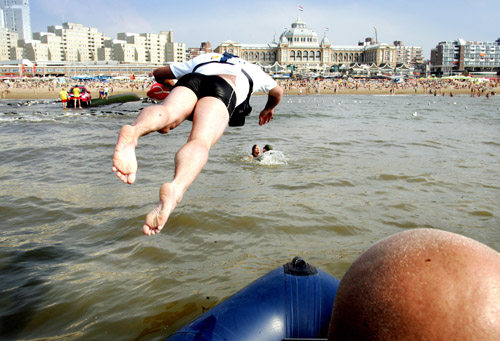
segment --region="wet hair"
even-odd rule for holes
[[[256,143],[254,146],[253,144],[252,151],[252,156],[256,157],[257,156],[259,155],[255,155],[255,150],[257,146],[258,148],[258,146]]]
[[[271,145],[267,144],[262,148],[265,149],[267,151],[273,150],[273,147]]]

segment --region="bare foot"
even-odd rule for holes
[[[146,217],[146,221],[143,227],[143,233],[149,236],[154,235],[160,232],[166,223],[170,214],[176,206],[182,199],[183,194],[182,191],[178,190],[174,184],[170,183],[166,183],[161,186],[160,193],[160,201],[158,206],[149,213]]]
[[[127,125],[121,129],[119,134],[113,157],[113,164],[112,171],[115,172],[118,178],[125,183],[131,184],[135,182],[137,169],[137,162],[135,152],[135,148],[137,145],[137,141],[134,132],[134,127]]]

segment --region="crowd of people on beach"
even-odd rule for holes
[[[144,92],[148,90],[154,82],[152,79],[145,81],[123,80],[124,79],[116,80],[111,79],[104,81],[93,80],[83,81],[66,79],[64,82],[56,78],[24,78],[22,79],[5,79],[0,84],[0,88],[2,99],[8,99],[8,94],[18,91],[27,91],[34,94],[47,92],[52,93],[57,97],[60,91],[64,88],[68,89],[74,86],[78,85],[87,87],[87,89],[100,98],[107,96],[103,93],[106,88],[109,96],[115,91],[126,92]]]
[[[306,79],[276,79],[277,83],[284,89],[284,95],[353,94],[424,94],[436,96],[452,96],[458,93],[462,94],[466,93],[473,97],[489,97],[495,95],[500,87],[500,80],[468,79],[445,79],[435,78],[405,79],[398,81],[391,79],[345,78],[310,78]],[[102,88],[108,88],[110,96],[114,92],[147,92],[154,83],[152,78],[138,80],[130,79],[111,79],[104,81],[87,80],[83,81],[69,80],[62,82],[57,79],[32,78],[30,79],[19,79],[5,80],[0,83],[0,89],[3,99],[8,98],[8,94],[17,90],[25,91],[30,90],[34,94],[44,92],[53,92],[57,95],[63,87],[67,88],[77,84],[85,86],[96,96],[100,94]]]
[[[383,79],[354,78],[338,79],[328,79],[316,78],[318,79],[286,80],[280,80],[279,82],[284,89],[285,94],[297,93],[306,95],[313,94],[332,93],[336,94],[347,90],[349,93],[366,92],[395,94],[402,92],[408,93],[436,95],[445,95],[452,94],[456,91],[468,91],[471,95],[480,97],[484,95],[488,97],[495,94],[496,89],[500,87],[500,80],[488,80],[478,79],[474,80],[466,79],[409,79],[405,80]]]

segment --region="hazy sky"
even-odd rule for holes
[[[186,43],[187,47],[199,47],[202,41],[210,41],[214,49],[223,41],[230,40],[242,43],[269,43],[299,17],[322,38],[325,32],[332,45],[355,45],[366,38],[375,36],[374,27],[376,27],[379,42],[391,43],[395,40],[401,40],[406,45],[423,47],[426,60],[430,57],[430,49],[441,41],[448,41],[460,38],[477,41],[494,41],[500,37],[500,0],[461,1],[441,0],[400,1],[392,0],[371,1],[363,0],[314,0],[298,1],[276,0],[272,1],[254,0],[241,1],[217,0],[81,0],[75,1],[53,0],[31,0],[32,32],[47,32],[47,26],[72,22],[95,28],[109,37],[116,38],[117,32],[152,33],[173,29],[175,41]],[[299,6],[303,7],[304,11],[299,11]]]

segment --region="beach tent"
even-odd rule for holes
[[[91,76],[87,75],[78,75],[71,78],[74,80],[91,80],[92,78]]]

